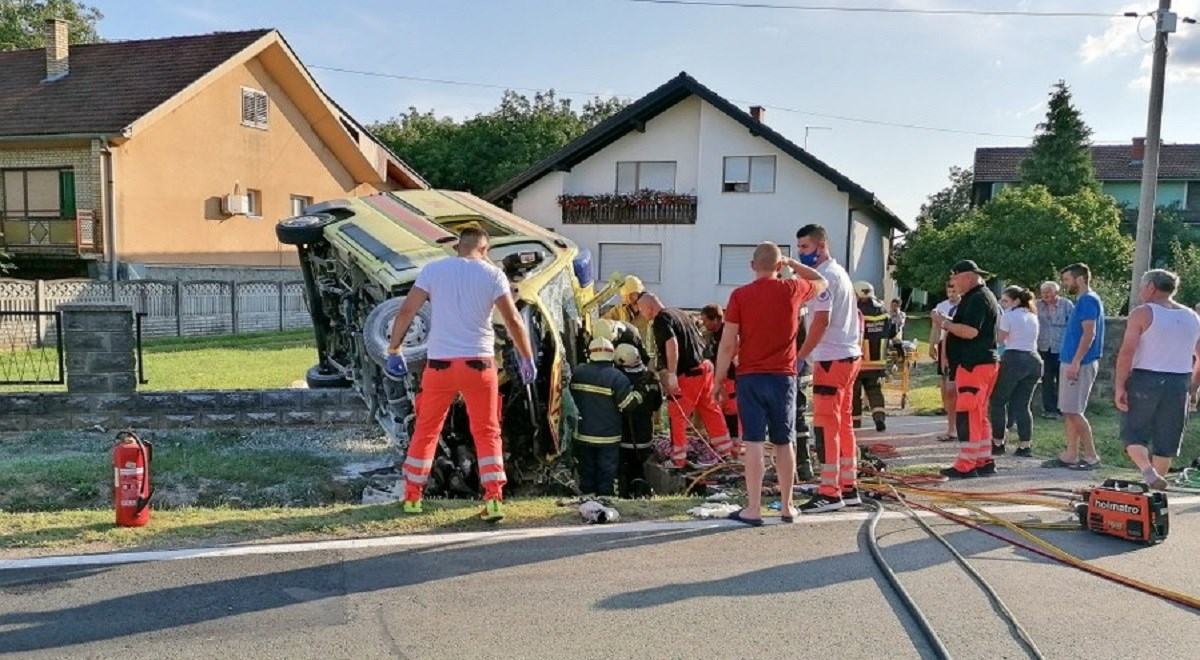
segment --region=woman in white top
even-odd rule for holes
[[[1030,405],[1035,387],[1042,375],[1043,363],[1037,349],[1039,324],[1032,292],[1019,286],[1009,286],[1001,295],[1000,304],[1007,310],[1000,317],[997,327],[997,340],[1005,345],[996,382],[989,401],[990,422],[992,430],[992,456],[1003,455],[1005,451],[1006,415],[1011,414],[1016,423],[1019,441],[1015,456],[1030,457],[1032,422]]]

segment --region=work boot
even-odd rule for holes
[[[886,421],[886,416],[882,413],[877,413],[873,415],[874,420],[875,428],[877,432],[883,432],[887,430]]]
[[[419,514],[423,512],[422,501],[420,500],[407,500],[407,499],[402,502],[401,508],[403,513],[408,514]]]
[[[854,429],[857,429],[862,428],[862,420],[860,419],[854,419],[852,425]]]
[[[814,481],[816,478],[812,466],[812,457],[806,446],[803,448],[798,448],[796,459],[796,477],[798,481],[805,482]]]
[[[484,501],[484,506],[479,515],[481,521],[493,523],[498,522],[505,517],[503,501],[496,499],[488,499]]]
[[[940,474],[951,479],[973,478],[978,476],[977,470],[973,469],[964,472],[952,467],[951,467],[940,470]]]
[[[977,476],[994,476],[996,473],[996,466],[994,461],[989,461],[981,465],[977,465],[975,469]]]

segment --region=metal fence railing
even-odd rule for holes
[[[301,281],[163,281],[157,280],[101,281],[81,279],[55,280],[32,280],[0,279],[0,311],[53,312],[61,304],[75,302],[121,302],[131,305],[136,313],[143,315],[143,332],[146,337],[185,336],[272,331],[309,328],[311,324]]]
[[[45,311],[10,311],[0,310],[0,385],[64,384],[65,380],[65,357],[60,313]]]

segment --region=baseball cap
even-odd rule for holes
[[[954,264],[951,269],[951,274],[959,274],[972,272],[986,278],[992,276],[993,274],[980,268],[975,261],[968,259],[964,259]]]

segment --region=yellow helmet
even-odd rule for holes
[[[874,297],[874,292],[873,285],[866,281],[856,281],[853,286],[856,294],[860,297]]]
[[[619,322],[601,318],[594,322],[592,334],[594,338],[604,339],[613,342],[620,330],[618,326]]]
[[[634,345],[625,343],[617,346],[614,354],[616,364],[625,367],[633,367],[638,366],[641,362],[640,354]]]
[[[599,361],[612,362],[614,358],[614,349],[613,345],[609,340],[601,338],[596,338],[591,341],[589,345],[589,361],[597,362]]]
[[[619,289],[622,301],[628,301],[629,296],[633,294],[645,292],[645,288],[640,278],[633,276],[626,276]]]

